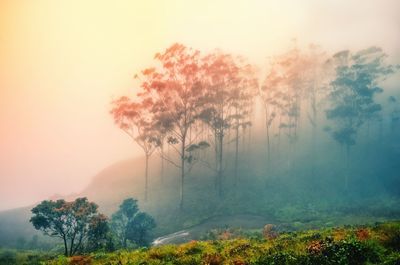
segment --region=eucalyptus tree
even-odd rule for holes
[[[308,50],[304,55],[304,68],[303,72],[305,81],[303,90],[307,108],[306,112],[308,120],[312,128],[311,141],[312,148],[311,149],[312,157],[311,161],[312,165],[312,174],[315,175],[315,165],[317,157],[316,153],[318,138],[318,131],[320,120],[319,114],[326,103],[329,91],[329,82],[331,81],[334,70],[332,62],[329,59],[326,53],[318,46],[311,44]]]
[[[243,58],[237,58],[237,62],[239,69],[239,76],[237,84],[232,88],[231,95],[232,119],[232,123],[231,127],[234,132],[235,153],[234,170],[234,186],[237,187],[238,179],[239,151],[240,128],[243,134],[245,134],[246,128],[252,126],[251,116],[255,105],[255,99],[258,93],[259,82],[256,75],[257,71],[256,67],[250,64]]]
[[[208,147],[208,143],[198,140],[200,133],[196,131],[194,137],[191,133],[191,129],[198,120],[199,108],[199,99],[203,93],[201,80],[200,57],[200,52],[180,44],[174,44],[162,53],[157,53],[154,57],[158,64],[158,66],[148,69],[142,73],[148,78],[142,84],[143,91],[153,97],[153,112],[156,118],[155,121],[159,128],[165,128],[167,135],[167,144],[171,146],[178,156],[178,160],[171,156],[163,154],[164,159],[175,166],[180,170],[180,184],[179,188],[180,206],[182,210],[184,203],[184,185],[185,177],[191,169],[193,165],[197,160],[197,154],[199,150]]]
[[[278,114],[279,111],[282,106],[280,100],[280,96],[282,95],[280,91],[283,78],[278,75],[277,69],[275,69],[274,65],[276,62],[272,63],[265,79],[262,85],[259,90],[259,94],[262,100],[263,105],[265,112],[266,137],[267,141],[267,155],[268,165],[270,164],[271,154],[271,143],[270,139],[271,135],[271,127]]]
[[[231,55],[217,51],[208,55],[203,58],[203,69],[204,73],[203,77],[204,93],[201,100],[202,108],[199,118],[210,127],[213,137],[215,156],[215,167],[212,167],[216,173],[215,185],[218,195],[222,198],[223,190],[223,186],[224,156],[224,142],[227,131],[232,127],[234,120],[232,111],[233,89],[237,87],[240,81],[239,76],[239,68]]]
[[[112,107],[111,114],[113,115],[114,121],[119,127],[121,129],[141,147],[145,155],[145,175],[144,200],[148,201],[149,171],[149,159],[159,144],[158,136],[158,132],[154,127],[154,116],[152,109],[154,103],[151,97],[144,97],[140,94],[135,102],[128,97],[123,96],[112,102]]]
[[[305,58],[299,49],[293,48],[287,52],[273,58],[272,59],[270,68],[266,75],[264,82],[260,90],[260,95],[263,100],[266,113],[267,139],[269,149],[270,143],[269,139],[270,135],[270,128],[274,120],[279,116],[279,138],[282,130],[285,132],[289,140],[290,153],[294,159],[295,145],[297,141],[298,133],[298,128],[300,120],[300,113],[301,103],[305,82]]]
[[[345,157],[346,171],[344,183],[345,190],[348,190],[348,172],[351,146],[355,145],[358,131],[366,123],[370,121],[372,117],[380,114],[382,108],[380,104],[376,102],[375,95],[383,91],[380,82],[393,72],[393,66],[389,65],[384,61],[386,57],[381,48],[375,47],[372,47],[353,53],[347,50],[336,53],[332,58],[336,66],[335,70],[336,74],[331,84],[330,101],[330,107],[326,111],[327,118],[332,122],[333,127],[330,131],[332,136],[339,144],[345,148]]]

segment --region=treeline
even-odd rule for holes
[[[375,97],[384,91],[381,83],[400,67],[387,63],[387,56],[380,47],[372,47],[355,52],[343,51],[330,55],[317,46],[310,45],[309,49],[302,49],[295,47],[280,55],[272,57],[264,71],[251,64],[244,58],[218,50],[206,54],[180,44],[174,44],[163,52],[155,54],[153,66],[145,69],[135,76],[139,86],[139,92],[135,95],[122,97],[112,102],[112,114],[116,124],[132,138],[143,150],[146,159],[144,200],[148,199],[149,180],[149,159],[155,151],[161,156],[161,176],[163,176],[164,161],[179,169],[180,174],[179,191],[180,197],[179,206],[181,210],[184,206],[186,176],[196,163],[213,171],[215,175],[215,192],[219,198],[223,198],[225,192],[224,181],[227,164],[227,146],[233,158],[233,171],[229,177],[233,180],[235,193],[238,185],[238,170],[241,161],[240,156],[251,154],[252,126],[262,123],[265,127],[266,155],[266,171],[275,167],[274,162],[285,160],[292,168],[296,163],[300,131],[311,134],[311,175],[315,175],[315,160],[318,155],[319,133],[323,130],[333,138],[345,151],[344,165],[349,166],[352,147],[357,143],[360,130],[365,130],[369,136],[371,128],[378,128],[378,137],[383,137],[383,127],[389,124],[391,136],[396,134],[400,118],[400,107],[395,95],[388,96],[386,113]],[[264,119],[254,119],[255,110],[262,105]],[[346,172],[343,177],[343,189],[348,190],[349,177]],[[284,148],[286,157],[281,156]]]

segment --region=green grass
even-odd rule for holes
[[[351,226],[300,231],[280,234],[272,239],[267,239],[262,236],[260,231],[252,231],[248,234],[229,231],[228,235],[222,235],[218,238],[228,238],[215,240],[195,241],[179,245],[169,245],[126,251],[119,251],[111,253],[105,253],[101,252],[67,258],[61,256],[55,257],[43,263],[49,265],[90,264],[94,265],[103,264],[115,265],[152,264],[175,264],[179,265],[212,264],[230,264],[237,265],[254,264],[273,264],[277,265],[312,264],[318,265],[331,264],[400,264],[400,221],[396,222],[389,222],[366,226]],[[14,263],[18,264],[41,264],[39,263]],[[18,252],[16,256],[27,255]]]

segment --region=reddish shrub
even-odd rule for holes
[[[307,252],[313,255],[316,255],[322,252],[325,247],[325,246],[324,242],[320,240],[321,241],[312,241],[307,247]]]
[[[204,264],[209,265],[219,265],[223,263],[223,261],[222,257],[218,254],[217,253],[215,254],[207,254],[204,259]]]
[[[87,265],[91,264],[91,258],[88,256],[74,256],[70,258],[69,263],[72,265]]]
[[[370,238],[370,234],[368,230],[364,228],[360,229],[359,228],[356,232],[356,236],[358,240],[368,240]]]

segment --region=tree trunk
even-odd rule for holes
[[[218,166],[217,170],[218,182],[217,180],[218,188],[218,195],[221,199],[223,194],[222,187],[223,168],[223,133],[220,133],[218,141],[219,148],[218,159]]]
[[[79,238],[78,245],[77,243],[71,254],[71,256],[75,254],[76,252],[77,254],[77,252],[81,246],[83,239],[83,234],[81,234]]]
[[[282,119],[282,115],[279,115],[279,119],[278,134],[278,138],[277,155],[276,154],[278,161],[280,161],[281,153],[281,136],[282,128],[281,130]]]
[[[184,204],[184,187],[185,169],[185,142],[186,140],[184,136],[182,140],[181,151],[181,166],[180,191],[180,210],[183,210]]]
[[[344,182],[345,180],[344,186],[346,193],[348,190],[349,172],[349,168],[350,152],[350,145],[347,144],[346,147],[345,165],[345,178]]]
[[[270,133],[269,131],[270,127],[268,123],[267,125],[266,131],[267,135],[267,167],[269,167],[270,163]]]
[[[267,143],[267,168],[269,168],[270,162],[270,131],[270,121],[268,107],[266,107],[265,118],[266,125]]]
[[[317,129],[316,124],[314,124],[312,130],[312,174],[313,178],[315,176],[316,166],[316,158],[317,160],[316,151],[317,133]]]
[[[235,130],[235,156],[234,173],[234,184],[235,192],[236,192],[238,180],[238,164],[239,142],[239,126],[237,126]]]
[[[64,254],[66,256],[68,256],[68,248],[67,244],[66,237],[67,236],[63,235],[63,239],[65,251]]]
[[[164,182],[164,146],[165,145],[161,144],[161,161],[160,178],[162,185]]]
[[[317,112],[315,100],[314,98],[313,107],[313,114],[312,133],[312,176],[315,177],[316,165],[317,153],[316,148],[317,150],[316,144],[317,146],[317,127]]]
[[[69,256],[72,256],[73,254],[73,250],[75,238],[75,235],[74,235],[71,240],[69,254]]]
[[[147,202],[148,200],[148,168],[149,158],[149,154],[146,153],[145,158],[145,197],[144,201]]]

